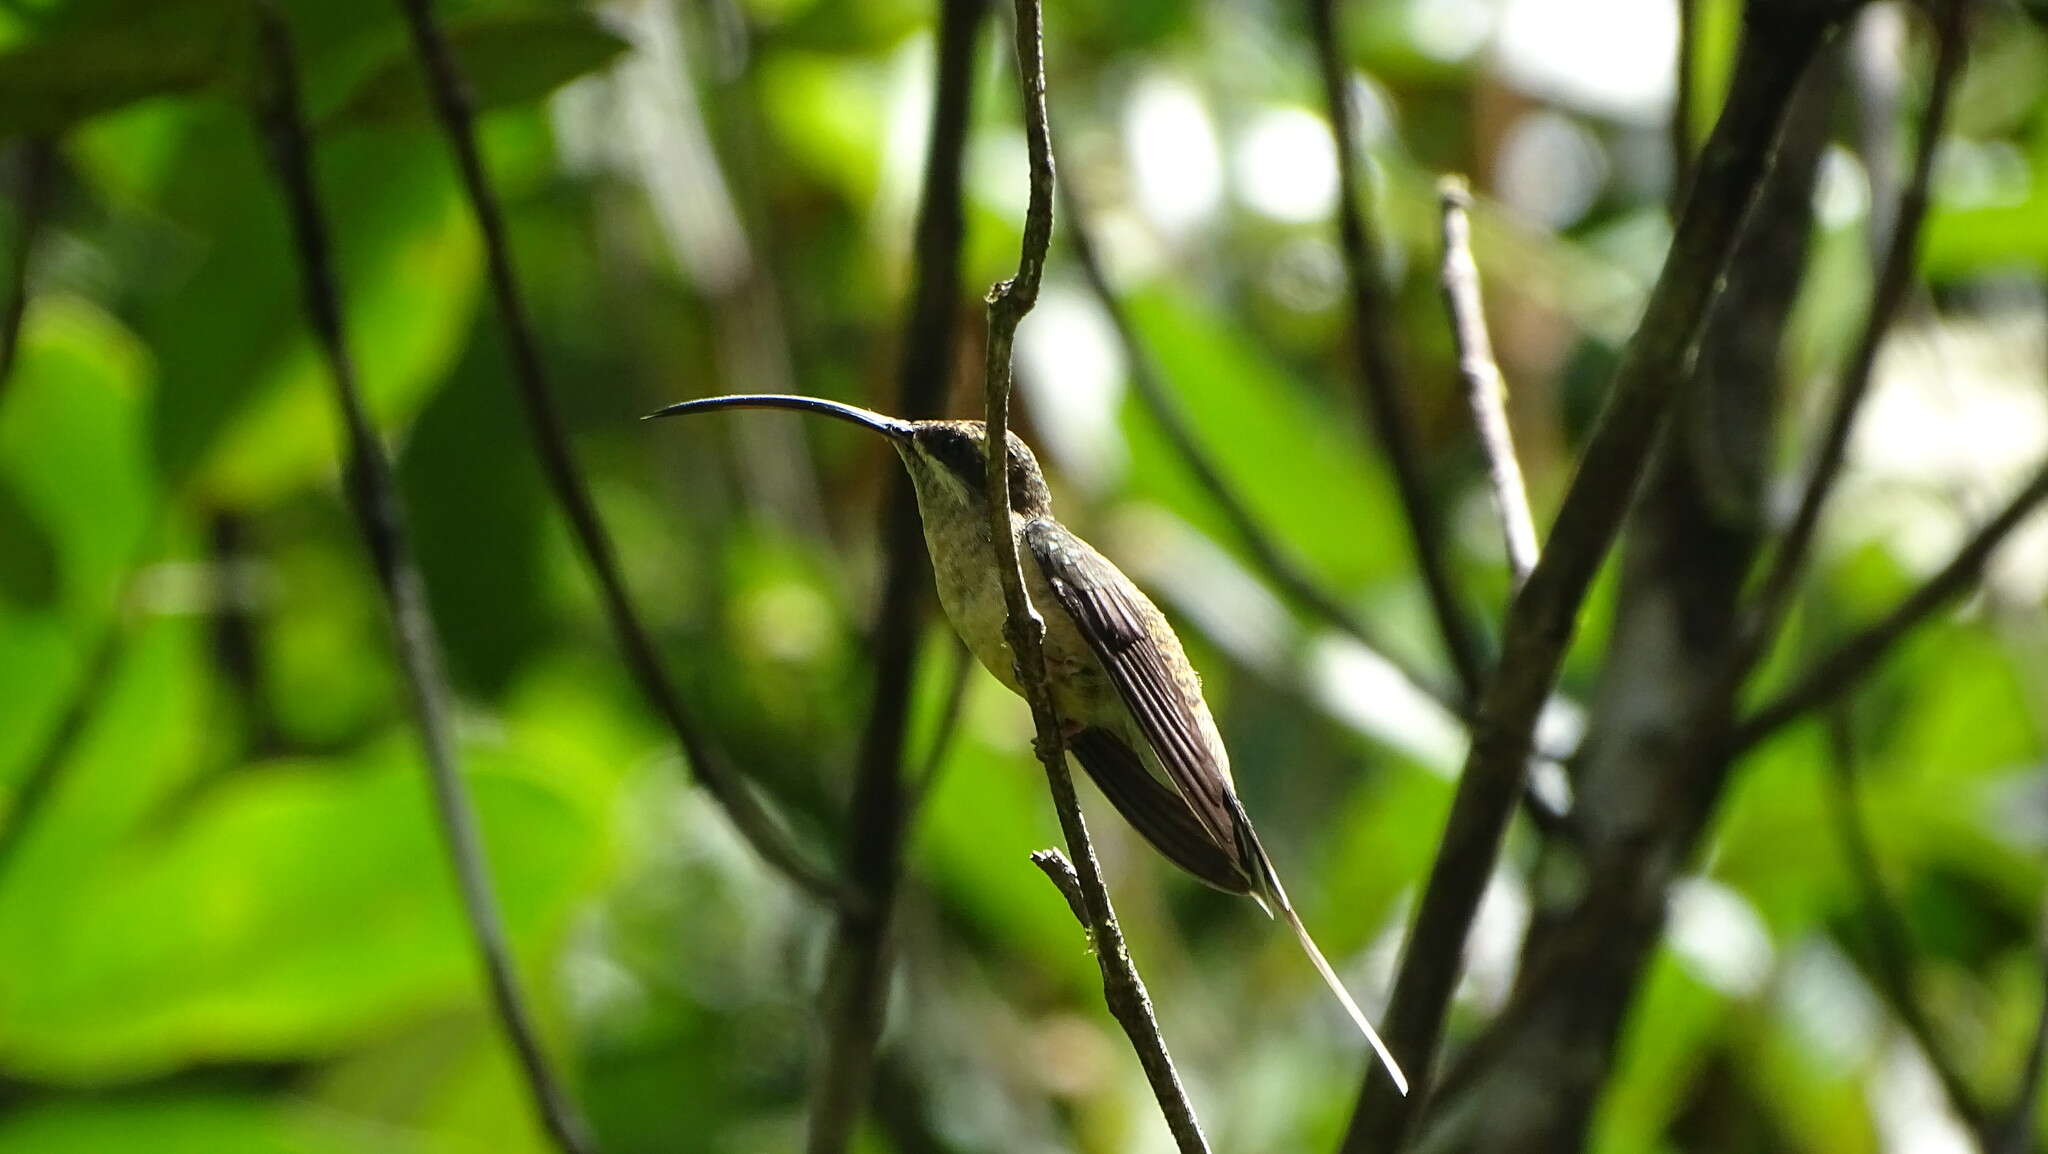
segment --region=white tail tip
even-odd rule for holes
[[[1281,903],[1282,914],[1317,970],[1372,1047],[1402,1096],[1408,1096],[1409,1082],[1400,1066],[1374,1027],[1357,1005],[1313,940],[1290,904]]]

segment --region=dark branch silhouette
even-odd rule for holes
[[[1846,692],[1881,662],[1903,638],[1959,596],[1975,586],[1998,547],[2048,499],[2048,462],[2043,462],[2031,479],[1936,572],[1884,617],[1839,644],[1739,724],[1728,739],[1731,750],[1746,751],[1784,726]]]
[[[863,907],[841,912],[823,996],[825,1023],[821,1069],[812,1087],[808,1150],[813,1154],[838,1154],[846,1149],[869,1092],[886,1004],[890,921],[901,869],[902,843],[914,800],[903,789],[905,734],[919,647],[929,615],[931,578],[914,490],[908,474],[899,472],[890,487],[880,526],[887,564],[874,642],[877,670],[874,693],[857,760],[847,843],[847,876],[869,899]],[[961,251],[965,228],[962,180],[978,36],[987,0],[945,0],[940,9],[933,116],[916,235],[913,278],[899,355],[897,413],[909,420],[942,416],[958,336],[955,320],[961,296]]]
[[[403,511],[393,471],[363,402],[345,336],[340,295],[326,223],[319,204],[297,66],[288,28],[275,8],[265,3],[257,10],[268,69],[263,94],[262,124],[289,212],[292,234],[298,249],[307,318],[326,360],[347,438],[347,489],[389,613],[394,640],[422,743],[438,821],[456,873],[460,895],[487,977],[492,1007],[514,1049],[543,1126],[566,1154],[592,1154],[597,1146],[550,1063],[516,973],[510,945],[493,889],[478,821],[462,781],[448,687],[423,584],[406,535]]]
[[[1690,189],[1694,165],[1691,122],[1692,105],[1697,85],[1697,64],[1698,0],[1677,0],[1677,42],[1675,46],[1675,72],[1672,104],[1667,125],[1668,144],[1671,152],[1671,186],[1668,201],[1672,217],[1676,217]]]
[[[945,694],[938,717],[925,752],[919,760],[917,770],[908,783],[908,793],[905,804],[909,811],[906,820],[912,820],[934,791],[957,734],[965,704],[967,682],[978,666],[971,652],[962,643],[952,647]]]
[[[1484,665],[1477,634],[1460,602],[1451,571],[1441,518],[1424,475],[1422,452],[1395,362],[1398,326],[1382,271],[1381,247],[1362,183],[1355,117],[1337,18],[1337,0],[1306,0],[1338,165],[1338,235],[1349,287],[1351,338],[1364,398],[1377,437],[1387,459],[1434,616],[1464,698],[1469,703],[1479,697]]]
[[[1873,379],[1876,362],[1886,336],[1913,287],[1934,162],[1967,43],[1964,19],[1968,0],[1937,0],[1939,20],[1934,71],[1908,180],[1902,190],[1887,250],[1877,273],[1868,312],[1830,411],[1792,521],[1782,536],[1743,628],[1749,664],[1760,658],[1781,625],[1808,561],[1824,506],[1844,467],[1850,438]]]
[[[54,793],[56,785],[106,691],[125,645],[119,608],[86,659],[79,677],[58,717],[27,763],[28,767],[14,785],[0,829],[0,877],[4,875],[31,828]]]
[[[1799,0],[1751,7],[1724,110],[1702,154],[1698,174],[1639,328],[1624,351],[1605,402],[1537,566],[1510,606],[1498,666],[1479,702],[1477,725],[1437,854],[1398,968],[1384,1034],[1417,1083],[1416,1097],[1404,1100],[1387,1080],[1368,1072],[1343,1147],[1348,1154],[1394,1149],[1414,1112],[1406,1103],[1425,1098],[1468,932],[1523,782],[1536,719],[1554,688],[1582,603],[1621,526],[1670,408],[1673,387],[1694,363],[1709,314],[1734,255],[1743,220],[1757,196],[1790,99],[1809,62],[1853,5],[1835,0]]]
[[[1870,961],[1879,991],[1934,1072],[1952,1109],[1979,1138],[1981,1147],[1989,1149],[1990,1110],[1977,1097],[1927,1015],[1913,987],[1913,944],[1907,921],[1884,882],[1862,809],[1861,788],[1862,767],[1846,702],[1829,711],[1829,803],[1844,857],[1859,892],[1867,930]]]
[[[8,268],[8,283],[4,312],[0,312],[0,396],[4,396],[18,353],[20,337],[30,293],[29,278],[34,251],[48,210],[56,158],[55,145],[49,139],[36,138],[18,146],[15,243]]]
[[[864,896],[811,864],[792,842],[789,834],[718,751],[676,694],[654,641],[632,601],[612,543],[592,501],[543,371],[538,342],[519,291],[501,208],[485,170],[476,137],[472,103],[451,50],[427,0],[400,0],[438,119],[447,136],[482,240],[490,289],[511,354],[515,384],[545,476],[595,580],[608,619],[635,682],[675,736],[693,773],[754,850],[806,893],[846,909],[862,904]]]

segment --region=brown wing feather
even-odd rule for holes
[[[1026,545],[1057,600],[1104,667],[1129,712],[1188,809],[1242,876],[1260,879],[1271,871],[1196,712],[1201,707],[1176,677],[1153,633],[1166,624],[1119,571],[1063,526],[1040,519],[1025,528]]]
[[[1246,894],[1250,885],[1231,857],[1220,849],[1180,796],[1148,772],[1139,757],[1122,739],[1102,728],[1087,728],[1074,735],[1068,746],[1104,795],[1133,828],[1170,861],[1207,884],[1230,893]]]

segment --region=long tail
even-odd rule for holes
[[[1232,794],[1230,798],[1236,819],[1235,838],[1239,858],[1248,865],[1247,878],[1251,883],[1251,896],[1270,917],[1275,906],[1328,987],[1342,1005],[1375,1052],[1402,1096],[1409,1095],[1409,1082],[1393,1054],[1347,990],[1293,908],[1269,856],[1260,844],[1248,818]]]
[[[1402,1095],[1407,1096],[1409,1083],[1400,1066],[1374,1027],[1358,1006],[1314,941],[1297,914],[1282,894],[1277,894],[1281,915],[1291,928],[1301,945],[1329,988],[1364,1035]]]

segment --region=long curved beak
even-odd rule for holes
[[[695,412],[731,408],[782,409],[815,413],[832,417],[863,427],[896,441],[908,440],[914,428],[911,423],[855,406],[816,397],[781,394],[737,394],[696,399],[667,406],[642,418],[647,419],[684,415]]]

